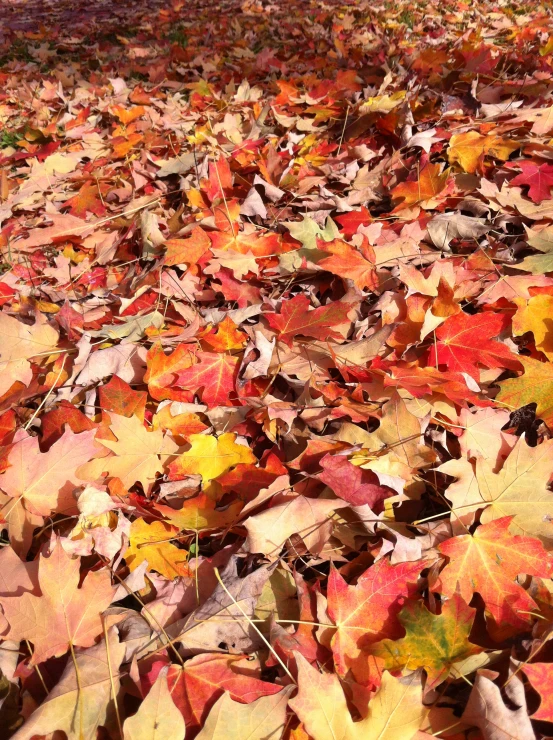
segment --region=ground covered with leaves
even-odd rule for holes
[[[549,6],[508,0],[493,2],[321,2],[305,0],[188,3],[179,0],[4,2],[0,8],[0,629],[0,737],[5,738],[216,740],[422,740],[426,738],[528,740],[553,734],[553,320],[553,25]]]

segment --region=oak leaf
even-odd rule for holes
[[[502,698],[500,687],[492,682],[495,675],[485,670],[481,670],[477,674],[469,699],[462,717],[463,721],[480,728],[485,740],[534,740],[536,735],[528,714],[523,683],[517,675],[512,675],[506,683],[504,690],[509,704]]]
[[[232,557],[220,576],[221,581],[207,600],[187,616],[171,625],[166,630],[169,635],[181,644],[184,653],[190,655],[220,650],[224,652],[239,654],[253,651],[260,643],[259,634],[245,616],[253,618],[257,601],[272,571],[265,565],[242,578],[237,574],[238,560]]]

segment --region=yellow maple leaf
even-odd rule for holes
[[[135,570],[143,561],[147,561],[150,570],[154,570],[169,579],[189,575],[187,560],[188,555],[186,550],[180,549],[170,542],[171,538],[178,534],[178,529],[170,524],[160,521],[155,521],[151,524],[146,523],[142,517],[132,523],[129,537],[130,543],[125,553],[125,559],[131,571]]]
[[[218,437],[210,435],[194,434],[190,435],[190,449],[181,454],[170,466],[170,473],[173,478],[196,474],[201,475],[204,485],[222,474],[239,463],[254,463],[258,461],[248,447],[236,443],[236,433],[224,433]]]
[[[551,326],[551,318],[553,314],[553,296],[545,294],[539,294],[527,300],[521,299],[514,300],[518,306],[517,312],[513,318],[513,334],[518,337],[528,332],[533,332],[536,347],[546,355],[549,360],[553,360],[553,330]]]
[[[449,143],[448,156],[450,164],[458,163],[465,172],[473,174],[477,171],[481,158],[486,154],[498,159],[506,160],[512,152],[521,146],[517,143],[500,137],[496,135],[482,135],[475,131],[470,131],[453,135]]]

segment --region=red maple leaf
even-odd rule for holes
[[[504,344],[491,338],[500,334],[508,323],[508,318],[502,314],[488,313],[471,315],[460,313],[448,319],[436,331],[437,342],[430,350],[428,362],[429,366],[444,365],[451,371],[467,374],[478,381],[480,376],[478,364],[490,368],[507,368],[513,370],[521,369],[522,365],[513,352]]]
[[[238,404],[237,399],[230,397],[235,395],[235,383],[240,362],[240,358],[229,354],[205,352],[199,351],[195,357],[200,361],[179,373],[174,385],[200,395],[203,402],[210,407],[217,406],[232,406]]]
[[[517,186],[521,185],[529,187],[528,195],[536,204],[551,198],[551,189],[553,186],[553,165],[544,163],[538,165],[534,162],[530,160],[518,161],[509,167],[511,168],[518,167],[523,171],[508,183],[512,186]]]
[[[342,335],[331,328],[343,324],[349,320],[347,314],[351,307],[338,301],[310,310],[310,301],[305,295],[301,294],[288,301],[283,302],[280,314],[275,313],[266,315],[268,323],[279,335],[280,340],[291,346],[293,340],[297,335],[308,336],[323,339],[331,337],[341,339]]]

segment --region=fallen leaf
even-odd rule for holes
[[[459,594],[454,593],[451,598],[443,603],[440,616],[432,614],[422,602],[412,602],[404,607],[398,617],[407,634],[399,640],[386,639],[368,647],[368,653],[382,660],[385,668],[390,671],[424,669],[427,674],[427,688],[434,688],[447,679],[450,673],[455,677],[454,664],[483,650],[468,640],[474,620],[475,609],[468,607]]]
[[[47,735],[56,730],[65,732],[68,737],[78,737],[84,740],[94,740],[97,736],[97,729],[105,723],[109,709],[116,700],[120,683],[119,670],[125,651],[124,645],[119,642],[116,627],[108,631],[107,642],[103,640],[87,649],[74,649],[74,659],[70,659],[58,682],[49,693],[44,701],[31,715],[24,724],[12,737],[18,740],[29,740],[37,736]]]
[[[31,659],[33,666],[41,663],[50,657],[62,655],[67,651],[69,646],[91,647],[102,630],[102,611],[108,607],[112,600],[114,591],[109,571],[89,572],[80,589],[79,584],[80,559],[70,559],[60,544],[56,544],[49,557],[40,556],[38,571],[39,595],[28,592],[18,595],[2,596],[1,604],[10,627],[7,638],[17,640],[28,640],[33,643],[34,649]]]
[[[126,719],[123,728],[123,740],[183,740],[185,733],[185,724],[181,714],[172,700],[167,681],[167,668],[164,668],[159,674],[154,684],[141,704],[136,714]]]

